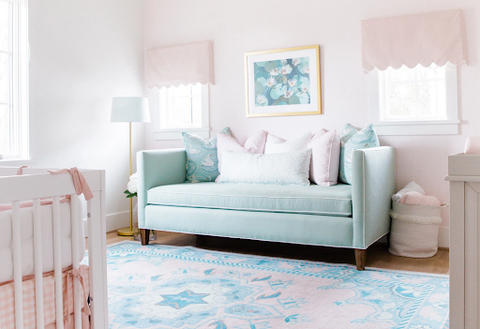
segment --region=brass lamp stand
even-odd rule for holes
[[[134,198],[129,198],[129,227],[124,228],[120,229],[117,231],[118,235],[123,236],[133,236],[134,232],[133,231],[133,211],[132,206],[133,202],[132,199]],[[132,174],[132,124],[133,123],[129,122],[129,178]]]
[[[114,97],[112,103],[111,122],[129,122],[129,176],[132,176],[132,122],[150,122],[150,118],[147,98],[141,97]],[[133,202],[132,198],[129,198],[129,227],[123,228],[118,230],[118,235],[125,236],[134,236],[133,227],[133,210],[132,208]]]

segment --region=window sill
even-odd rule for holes
[[[200,128],[172,129],[164,129],[158,130],[153,132],[154,138],[156,141],[175,140],[183,140],[181,132],[186,132],[194,134],[204,139],[208,139],[210,135],[210,130],[209,126],[204,128]]]
[[[383,136],[420,135],[455,135],[459,133],[459,120],[446,120],[444,121],[420,121],[398,122],[378,122],[373,124],[377,135]]]

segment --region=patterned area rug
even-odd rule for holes
[[[142,246],[132,241],[108,247],[109,316],[110,328],[171,328],[238,329],[319,328],[336,329],[363,328],[368,329],[387,328],[436,329],[448,328],[449,285],[448,276],[441,276],[372,269],[357,271],[351,265],[340,265],[264,257],[206,250],[190,247],[176,247],[160,245]]]

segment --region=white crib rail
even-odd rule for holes
[[[53,234],[54,256],[54,269],[56,304],[56,328],[63,329],[63,298],[61,252],[60,201],[58,196],[71,195],[71,219],[72,263],[74,271],[79,269],[79,247],[82,220],[78,215],[79,200],[74,189],[71,176],[67,174],[51,175],[40,169],[24,169],[24,176],[5,176],[14,174],[13,168],[0,168],[0,204],[12,203],[12,241],[14,265],[15,323],[15,329],[24,329],[23,318],[22,261],[20,207],[20,201],[33,200],[34,226],[34,237],[36,312],[36,327],[41,329],[45,326],[43,299],[42,243],[40,198],[53,197]],[[104,200],[105,175],[103,170],[88,170],[82,172],[92,191],[94,198],[87,202],[88,222],[89,275],[91,308],[91,324],[93,329],[108,329],[108,317],[106,263],[106,229]],[[82,328],[82,322],[81,309],[83,305],[78,277],[74,274],[74,318],[75,328]]]
[[[72,221],[71,220],[72,243],[72,265],[74,271],[79,269],[79,264],[81,260],[78,256],[79,252],[78,248],[79,244],[81,238],[79,225],[80,225],[78,213],[79,205],[79,201],[77,195],[71,195],[71,214],[70,214]],[[74,320],[75,328],[81,328],[81,309],[82,305],[81,301],[79,277],[74,276],[73,289],[74,287]]]
[[[12,238],[13,256],[14,278],[14,285],[15,307],[15,317],[16,329],[23,329],[23,300],[22,277],[22,268],[21,245],[21,231],[20,212],[19,201],[12,202],[12,228],[13,234]]]
[[[40,199],[35,199],[33,203],[34,211],[34,236],[35,270],[35,274],[36,314],[36,318],[37,328],[44,328],[44,323],[43,290],[43,275],[42,244],[41,216]]]
[[[87,202],[88,232],[89,268],[91,304],[92,317],[91,322],[93,329],[104,328],[108,328],[108,305],[107,282],[106,242],[105,199],[104,187],[100,190],[91,190],[94,196],[93,199]]]
[[[56,326],[57,329],[64,329],[63,320],[63,292],[62,267],[61,256],[62,252],[61,235],[60,201],[58,195],[53,198],[52,211],[53,209],[53,235],[54,257],[54,278],[55,286]]]

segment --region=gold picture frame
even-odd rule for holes
[[[295,115],[314,115],[322,113],[321,81],[320,68],[320,45],[306,46],[245,53],[246,112],[246,117],[288,116]]]

